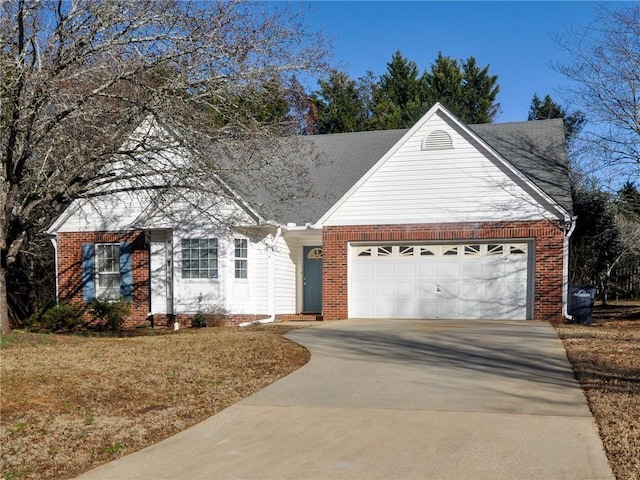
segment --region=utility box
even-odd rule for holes
[[[593,310],[595,299],[597,292],[597,287],[589,285],[585,286],[577,285],[569,286],[568,295],[569,293],[568,304],[568,314],[574,317],[575,321],[583,325],[591,325],[593,318]]]

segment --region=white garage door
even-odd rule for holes
[[[397,245],[389,244],[358,246],[351,246],[349,286],[349,316],[353,318],[425,318],[458,319],[474,318],[485,319],[528,319],[529,285],[530,272],[528,259],[530,247],[527,243],[496,242],[485,244],[427,245]]]

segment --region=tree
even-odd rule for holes
[[[582,108],[590,124],[590,128],[584,130],[581,138],[589,147],[600,168],[614,167],[637,176],[640,170],[640,6],[636,3],[615,10],[600,6],[598,20],[559,40],[560,46],[572,56],[571,62],[556,66],[557,70],[567,76],[575,84],[568,92]]]
[[[327,80],[319,80],[320,90],[316,92],[313,97],[318,113],[318,133],[322,134],[329,133],[338,133],[362,131],[366,129],[367,115],[356,81],[351,80],[345,72],[333,71]]]
[[[489,64],[482,68],[478,67],[475,57],[471,56],[462,64],[463,74],[463,103],[464,109],[461,118],[468,123],[491,123],[500,110],[500,104],[495,101],[500,88],[497,84],[498,75],[489,75]]]
[[[598,189],[593,189],[583,186],[577,186],[573,192],[574,213],[577,217],[575,229],[571,238],[571,250],[570,267],[572,283],[599,283],[603,301],[606,304],[608,293],[610,276],[613,269],[620,260],[624,252],[615,218],[615,206],[610,196]]]
[[[427,111],[428,107],[424,102],[424,83],[419,77],[416,63],[405,58],[399,50],[392,57],[391,62],[387,64],[387,71],[380,78],[373,92],[372,119],[372,128],[381,130],[403,128],[407,128],[411,126]]]
[[[491,123],[501,108],[496,100],[499,89],[497,82],[498,77],[494,75],[489,75],[489,65],[482,68],[478,67],[476,59],[471,55],[465,62],[459,62],[451,57],[445,56],[440,52],[436,60],[431,66],[431,70],[423,76],[426,87],[426,102],[430,105],[436,102],[440,102],[444,105],[464,122],[469,124],[482,123]]]
[[[457,60],[447,56],[443,56],[440,51],[435,61],[431,66],[430,72],[424,74],[424,80],[426,85],[428,104],[439,102],[455,114],[459,116],[463,111],[463,74]]]
[[[1,4],[0,29],[0,147],[2,163],[0,202],[0,332],[9,330],[9,311],[16,307],[6,293],[16,291],[16,268],[25,257],[37,254],[33,246],[42,242],[42,233],[54,217],[73,199],[106,192],[118,170],[116,166],[127,158],[142,162],[179,141],[194,151],[232,152],[235,145],[253,154],[236,167],[261,180],[261,186],[283,187],[285,165],[260,160],[259,152],[283,146],[272,138],[284,132],[281,112],[257,107],[280,104],[281,89],[268,87],[270,81],[285,84],[287,75],[302,71],[324,70],[324,47],[314,34],[310,36],[291,7],[271,7],[265,11],[255,3],[160,0],[62,1],[6,0]],[[194,166],[172,165],[170,171],[153,172],[147,177],[127,176],[128,188],[162,188],[157,181],[170,175],[179,185],[203,186],[220,165],[204,154]],[[123,139],[146,118],[170,123],[175,136],[151,140],[142,137],[121,149]]]
[[[586,120],[582,112],[578,111],[569,114],[547,94],[542,101],[535,92],[530,105],[528,116],[528,120],[539,120],[561,118],[564,123],[565,137],[568,145],[576,134],[580,131]]]
[[[317,108],[311,97],[307,93],[295,75],[291,79],[288,86],[286,96],[287,102],[289,106],[289,114],[293,122],[297,134],[304,135],[317,134],[318,115]]]

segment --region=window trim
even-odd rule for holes
[[[120,243],[114,242],[105,242],[101,243],[96,243],[94,253],[94,271],[95,293],[95,298],[99,300],[118,300],[122,298],[121,285],[122,280],[121,261],[121,255],[122,255]],[[109,271],[101,271],[101,266],[100,251],[106,247],[110,247],[111,251],[115,251],[116,255],[112,259],[115,266],[115,270]],[[105,278],[109,276],[117,278],[117,295],[107,295],[105,288],[102,292],[100,279],[101,277]]]
[[[240,280],[248,280],[248,240],[245,238],[234,238],[234,278]]]
[[[195,280],[211,280],[218,281],[220,274],[220,268],[219,264],[220,256],[220,243],[217,237],[185,237],[181,239],[181,259],[180,271],[181,278],[188,281]],[[206,249],[208,258],[203,258],[200,253]],[[191,251],[199,252],[196,258],[192,258]],[[207,268],[201,267],[201,261],[207,261]],[[191,263],[197,261],[198,267],[191,268]],[[207,246],[203,247],[201,242],[207,241]],[[190,263],[189,267],[185,269],[186,262]],[[193,245],[194,240],[198,242],[197,246]],[[189,251],[188,257],[184,252]],[[207,272],[203,277],[202,272]],[[185,272],[191,272],[188,276]],[[212,240],[214,242],[212,247],[211,244]],[[194,271],[198,275],[193,275]]]

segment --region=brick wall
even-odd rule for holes
[[[58,289],[59,300],[83,304],[82,277],[82,244],[87,243],[119,243],[124,242],[131,243],[132,253],[133,295],[131,313],[125,324],[125,328],[146,324],[149,311],[149,252],[146,245],[144,232],[139,231],[130,231],[126,232],[82,232],[58,233],[57,237]]]
[[[431,241],[449,242],[454,241],[502,239],[535,239],[534,308],[534,320],[562,321],[563,243],[564,233],[556,222],[544,220],[531,222],[460,223],[450,224],[381,225],[365,226],[339,226],[323,228],[323,315],[326,320],[344,319],[348,317],[348,242]]]

